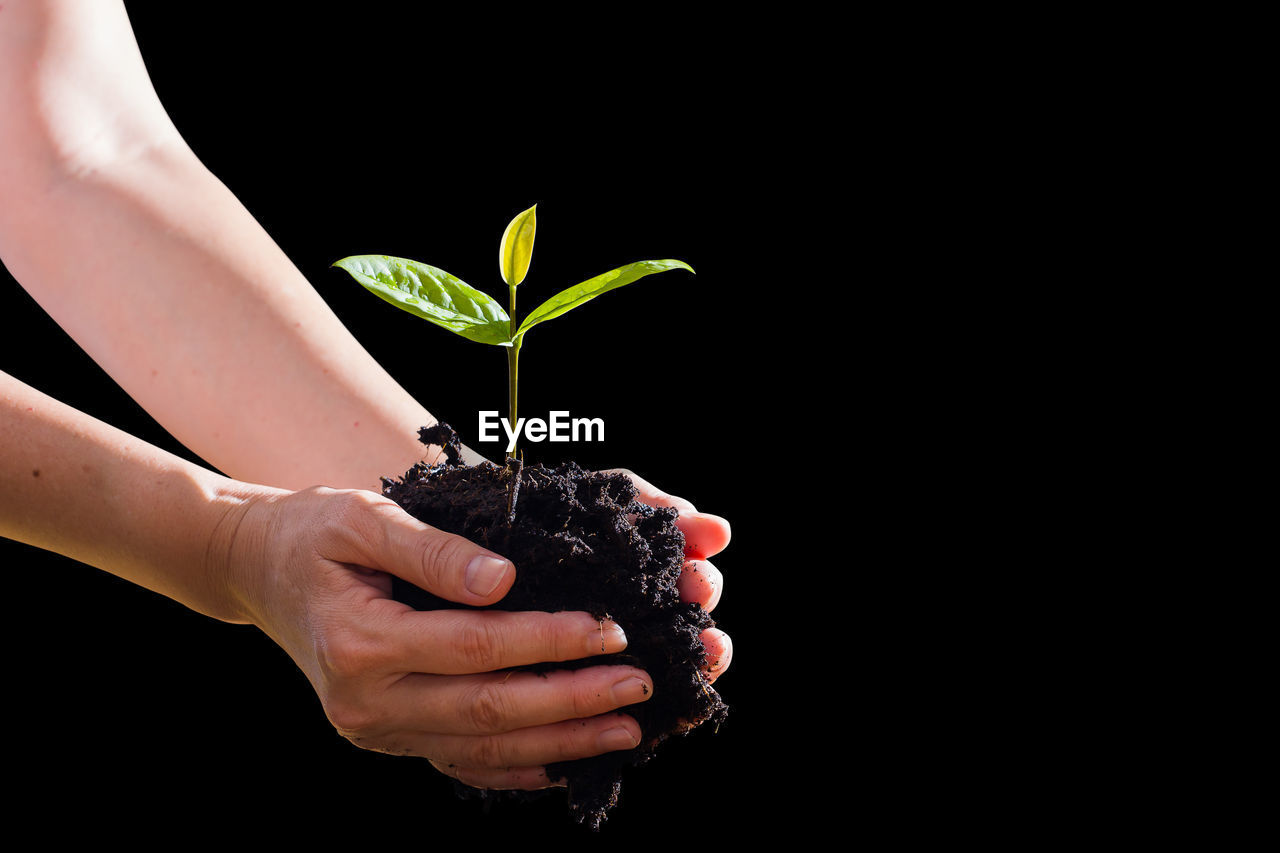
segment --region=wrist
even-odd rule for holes
[[[266,563],[267,546],[272,539],[273,517],[272,506],[279,497],[290,493],[284,490],[222,478],[210,492],[208,509],[212,520],[205,550],[204,576],[209,579],[218,612],[211,614],[224,621],[243,624],[258,624],[257,614],[262,596],[262,572]]]

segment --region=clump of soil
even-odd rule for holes
[[[647,762],[660,742],[708,721],[721,722],[728,709],[700,671],[707,664],[699,632],[715,623],[697,604],[680,602],[677,585],[684,559],[684,538],[675,524],[676,509],[650,507],[636,501],[637,489],[626,475],[586,471],[571,462],[558,467],[526,466],[510,457],[502,467],[486,461],[474,467],[461,464],[458,437],[446,423],[418,431],[421,442],[444,447],[448,461],[431,467],[419,462],[399,480],[383,479],[383,493],[422,522],[465,537],[514,561],[518,579],[495,610],[587,611],[598,619],[611,618],[625,629],[629,646],[621,653],[527,668],[549,670],[615,663],[639,666],[653,678],[654,692],[650,700],[619,709],[637,719],[644,737],[639,748],[547,766],[548,777],[567,781],[570,812],[596,829],[617,801],[623,768]],[[421,610],[462,607],[405,583],[397,583],[395,597]]]

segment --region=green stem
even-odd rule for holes
[[[516,286],[510,284],[509,288],[510,298],[510,334],[513,339],[512,346],[508,348],[509,419],[511,431],[515,434],[517,422],[518,377],[518,370],[519,354],[522,343],[522,336],[516,339],[515,334],[517,328],[516,305]],[[517,451],[513,448],[511,455],[515,455]]]

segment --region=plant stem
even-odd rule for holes
[[[514,338],[517,327],[516,306],[516,285],[509,285],[510,303],[510,334],[513,338],[513,343],[508,349],[509,418],[512,435],[516,435],[517,419],[518,377],[518,368],[519,354],[522,343],[522,336]],[[515,455],[517,451],[513,446],[511,455]]]

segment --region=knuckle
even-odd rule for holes
[[[378,670],[383,664],[385,655],[379,644],[370,640],[349,635],[343,635],[319,644],[317,656],[322,670],[329,681],[338,682],[348,681],[368,675]]]
[[[569,702],[572,715],[576,718],[586,718],[599,713],[609,707],[610,703],[603,700],[606,695],[605,689],[597,679],[585,677],[581,671],[574,673],[570,684]]]
[[[365,505],[361,495],[360,490],[348,489],[336,489],[330,491],[331,499],[339,505],[341,512],[348,513],[359,513]]]
[[[464,712],[476,731],[486,733],[502,732],[508,730],[511,716],[509,693],[503,689],[501,684],[481,684],[466,696]]]
[[[342,535],[354,532],[359,536],[367,532],[369,525],[362,507],[362,503],[354,490],[338,490],[316,487],[315,492],[325,500],[323,525],[326,532],[336,535]]]
[[[568,709],[575,718],[585,718],[595,716],[618,707],[612,696],[611,685],[627,674],[625,669],[610,668],[606,670],[577,670],[571,674],[568,689]]]
[[[369,527],[379,507],[386,505],[395,506],[387,499],[366,490],[346,489],[344,490],[328,490],[331,502],[335,505],[332,514],[339,520],[349,525]]]
[[[501,668],[503,657],[503,634],[490,620],[467,620],[455,634],[453,639],[455,656],[467,667],[468,672],[488,672]]]
[[[466,750],[467,756],[464,763],[470,767],[499,768],[506,767],[511,763],[508,757],[508,751],[502,738],[497,736],[473,737]]]
[[[384,518],[396,518],[405,512],[400,506],[388,498],[369,491],[357,491],[353,499],[353,504],[358,507],[361,514],[370,519]]]
[[[531,626],[533,640],[542,651],[541,657],[547,660],[562,661],[577,659],[584,656],[583,637],[590,629],[584,629],[583,620],[578,615],[568,612],[561,612],[548,615]]]
[[[456,564],[463,555],[463,544],[465,540],[451,534],[433,530],[429,535],[422,536],[419,541],[419,558],[423,574],[428,583],[439,586],[447,579],[449,567]]]
[[[321,485],[315,485],[299,490],[298,494],[306,497],[319,499],[328,500],[344,491]]]
[[[589,725],[559,726],[550,740],[549,746],[557,761],[578,759],[590,756],[597,734],[596,727]]]
[[[360,700],[353,697],[330,698],[325,709],[327,718],[340,735],[356,744],[363,747],[360,741],[376,729],[381,723],[381,716],[376,710]]]

